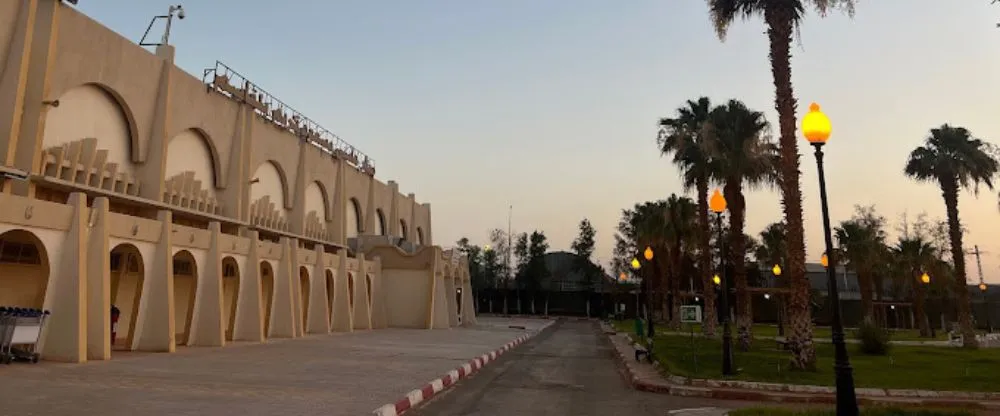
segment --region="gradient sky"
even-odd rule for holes
[[[507,207],[513,205],[513,231],[544,230],[554,249],[568,249],[581,218],[589,218],[598,230],[597,256],[603,261],[610,259],[614,230],[623,208],[681,191],[676,169],[658,154],[655,144],[657,118],[671,113],[687,99],[705,95],[717,102],[737,97],[777,122],[763,25],[758,19],[735,24],[724,44],[714,34],[703,0],[560,1],[498,0],[350,1],[326,0],[283,2],[255,0],[203,0],[184,3],[188,18],[175,22],[170,42],[177,47],[177,64],[195,75],[220,60],[376,159],[380,180],[397,179],[403,192],[415,192],[419,201],[432,203],[435,242],[447,247],[463,235],[483,244],[489,229],[507,226]],[[861,0],[854,20],[836,13],[823,20],[812,13],[805,21],[793,53],[793,81],[801,109],[816,100],[833,121],[834,131],[826,153],[832,221],[849,218],[855,204],[872,204],[894,224],[902,212],[944,217],[944,206],[937,186],[908,181],[901,172],[909,151],[921,143],[930,129],[946,122],[968,128],[978,137],[1000,143],[1000,10],[986,0]],[[960,216],[969,230],[964,244],[981,246],[986,280],[1000,283],[1000,243],[994,239],[1000,225],[996,192],[983,191],[977,200],[970,192],[960,195]],[[137,43],[152,16],[166,12],[166,0],[79,0],[81,10]],[[815,166],[809,149],[803,149],[803,187],[808,258],[816,262],[823,249]],[[781,219],[778,191],[760,190],[748,194],[748,233],[756,235],[766,224]],[[977,279],[974,258],[968,257],[970,282]]]

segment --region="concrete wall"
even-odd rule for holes
[[[445,286],[429,278],[417,294],[406,279],[386,279],[382,254],[396,270],[417,270],[434,277],[447,262],[451,278],[462,275],[460,263],[433,247],[430,205],[417,202],[414,194],[401,195],[397,182],[375,180],[373,166],[342,150],[353,147],[263,113],[250,90],[235,95],[232,84],[210,86],[173,65],[174,47],[165,44],[151,53],[57,0],[15,0],[0,3],[0,167],[28,172],[27,181],[0,178],[0,304],[47,308],[53,313],[39,343],[45,359],[75,362],[109,359],[117,349],[170,352],[183,345],[223,346],[230,340],[252,341],[392,326],[405,320],[401,311],[423,311],[419,320],[426,328],[449,326],[454,317],[432,315],[432,311],[449,311]],[[356,254],[345,249],[348,237],[398,236],[425,246],[415,255],[377,241]],[[122,312],[115,329],[110,320],[112,304]]]

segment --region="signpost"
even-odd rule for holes
[[[686,324],[689,328],[691,339],[691,354],[693,361],[696,375],[698,373],[697,354],[694,339],[694,324],[698,324],[702,322],[702,310],[700,305],[682,305],[680,308],[680,319],[682,323]]]

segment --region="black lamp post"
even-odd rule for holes
[[[983,296],[984,304],[986,315],[986,319],[987,333],[992,333],[992,327],[990,313],[990,304],[988,294],[988,286],[983,282],[979,283],[979,288]]]
[[[858,416],[859,412],[853,377],[853,371],[850,364],[845,342],[845,338],[842,320],[838,286],[835,273],[836,257],[833,247],[825,180],[822,146],[826,143],[831,132],[831,124],[829,119],[821,112],[818,104],[812,102],[808,113],[802,118],[802,130],[804,135],[815,148],[814,154],[816,159],[820,191],[825,244],[829,264],[826,269],[833,313],[832,341],[835,349],[835,362],[834,366],[835,374],[837,415],[850,416]]]
[[[710,208],[716,215],[716,224],[718,232],[718,241],[720,248],[719,253],[719,266],[720,274],[715,276],[715,283],[720,286],[720,303],[723,313],[723,328],[722,347],[723,351],[722,370],[722,374],[727,376],[734,374],[733,368],[732,337],[729,318],[730,312],[728,303],[729,293],[728,283],[726,278],[725,251],[724,235],[722,225],[722,215],[726,208],[727,203],[724,197],[718,189],[716,189],[710,199],[709,204]]]

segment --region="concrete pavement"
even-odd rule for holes
[[[407,413],[414,416],[485,415],[512,415],[538,416],[545,415],[662,415],[666,414],[715,416],[724,414],[725,410],[753,405],[753,403],[669,396],[632,390],[624,381],[608,340],[602,335],[596,321],[569,319],[562,320],[519,347],[510,351],[489,366],[418,408]]]
[[[265,344],[240,343],[220,348],[179,348],[177,353],[116,353],[111,361],[80,364],[41,363],[0,366],[0,414],[45,415],[55,416],[89,414],[109,416],[142,414],[150,416],[217,415],[349,415],[370,414],[373,408],[396,400],[407,392],[485,352],[493,350],[524,334],[525,330],[508,328],[512,325],[535,329],[548,321],[487,318],[478,327],[435,330],[415,330],[393,329],[310,336],[300,339],[272,340]]]

